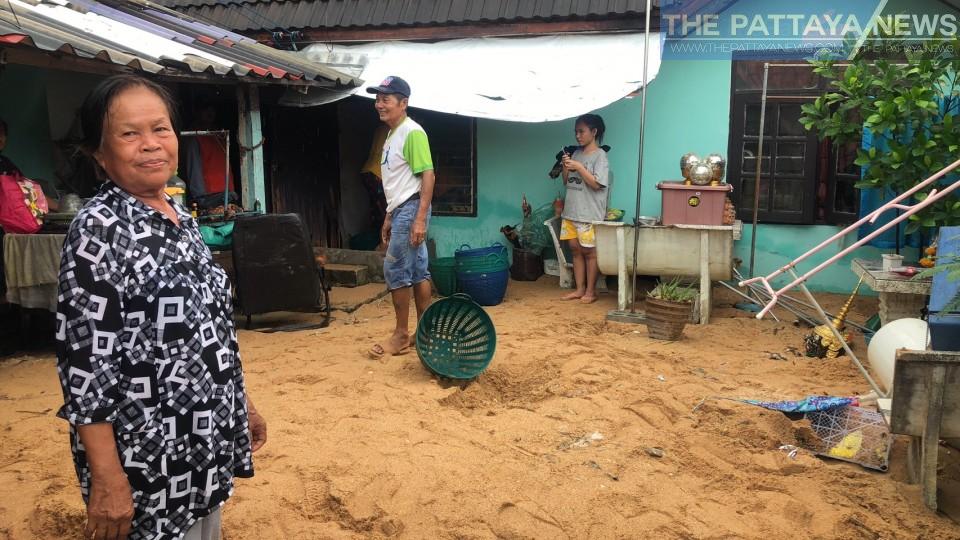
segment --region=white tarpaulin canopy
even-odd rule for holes
[[[352,46],[318,43],[305,48],[301,53],[310,59],[363,79],[366,83],[354,91],[358,96],[374,97],[364,91],[367,86],[376,86],[389,75],[399,75],[411,85],[410,106],[460,115],[509,121],[538,122],[566,119],[603,107],[639,89],[643,79],[644,33],[563,35],[522,38],[473,38],[432,43],[382,42]],[[651,35],[647,71],[649,80],[653,80],[659,69],[661,58],[660,35]],[[332,95],[287,95],[286,104],[304,106],[333,101],[343,96]]]

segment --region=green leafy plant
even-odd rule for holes
[[[680,303],[692,303],[697,295],[697,290],[681,284],[679,276],[667,282],[660,281],[657,285],[647,296],[666,301]]]
[[[960,157],[960,80],[960,37],[949,40],[931,41],[916,47],[900,44],[895,59],[873,58],[867,52],[882,47],[891,50],[891,41],[882,41],[860,49],[848,66],[838,66],[834,60],[811,60],[812,70],[830,81],[831,91],[802,106],[801,123],[809,130],[815,130],[820,139],[829,138],[836,145],[857,144],[865,128],[884,149],[858,149],[855,163],[865,169],[858,188],[890,188],[899,195]],[[947,197],[911,216],[905,232],[911,233],[923,228],[960,224],[960,201],[953,197]],[[914,199],[921,202],[928,193],[918,193]]]

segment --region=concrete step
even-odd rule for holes
[[[368,267],[360,265],[328,263],[323,266],[327,278],[331,285],[347,287],[355,287],[367,284],[370,282]]]

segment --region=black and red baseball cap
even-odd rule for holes
[[[373,86],[365,88],[367,92],[373,94],[399,94],[405,97],[409,98],[410,94],[410,86],[405,80],[397,76],[388,76],[381,82],[379,86]]]

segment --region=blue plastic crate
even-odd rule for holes
[[[949,279],[947,272],[941,272],[933,277],[931,289],[930,300],[928,306],[929,315],[928,319],[932,350],[945,351],[960,351],[960,312],[948,312],[944,311],[951,299],[955,297],[960,289],[960,281]],[[940,227],[937,255],[938,255],[938,265],[942,261],[953,261],[960,256],[960,226]]]

